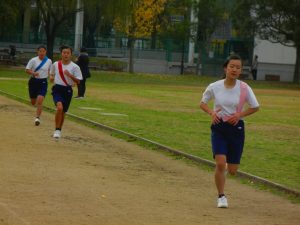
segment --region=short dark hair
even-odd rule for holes
[[[71,47],[66,45],[62,45],[59,49],[62,54],[63,49],[64,50],[65,49],[70,49],[70,50],[72,54],[72,50],[73,51]]]
[[[242,63],[242,59],[239,55],[235,54],[231,54],[233,55],[228,56],[223,64],[223,69],[227,68],[228,65],[231,60],[240,60]],[[223,74],[222,79],[225,79],[226,78],[226,74],[224,72],[224,76]]]
[[[86,52],[88,50],[84,47],[83,46],[80,50],[80,52]]]
[[[39,46],[38,46],[37,50],[40,50],[42,48],[46,50],[47,52],[47,49],[45,45],[41,45]]]
[[[226,68],[230,61],[233,60],[240,60],[242,63],[242,58],[238,55],[237,54],[233,54],[233,55],[228,56],[225,61],[223,65],[223,68]]]

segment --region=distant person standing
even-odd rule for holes
[[[9,53],[12,60],[15,60],[16,54],[16,46],[12,45],[9,46],[10,50]]]
[[[85,48],[81,48],[80,50],[80,54],[77,59],[76,63],[80,68],[82,75],[82,79],[78,85],[77,83],[78,90],[78,94],[75,98],[79,99],[84,98],[86,89],[86,79],[90,77],[90,71],[88,65],[89,67],[89,57],[87,52]]]
[[[65,114],[68,110],[70,105],[73,93],[72,85],[79,84],[82,79],[82,74],[80,69],[78,65],[71,61],[72,55],[72,51],[71,47],[67,46],[61,46],[60,49],[61,55],[61,59],[53,64],[50,71],[50,81],[55,83],[52,88],[52,92],[53,100],[56,106],[55,125],[55,130],[53,136],[54,138],[59,139],[61,136],[61,130],[64,122]]]
[[[259,56],[255,55],[253,60],[251,68],[251,72],[253,77],[253,80],[257,80],[257,76],[258,62],[258,57]]]
[[[39,55],[31,59],[28,63],[26,67],[26,73],[30,75],[30,80],[29,78],[28,85],[29,95],[31,100],[31,104],[37,106],[36,113],[35,124],[37,127],[40,123],[40,117],[42,112],[42,108],[43,102],[47,92],[48,84],[47,80],[52,62],[46,55],[47,51],[45,46],[39,46],[37,50],[37,54]]]

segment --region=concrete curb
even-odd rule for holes
[[[208,166],[215,167],[215,163],[212,161],[188,154],[153,141],[121,130],[87,119],[70,113],[67,113],[68,116],[76,120],[93,126],[101,129],[116,133],[121,134],[126,136],[143,142],[155,146],[159,149],[173,154],[179,156],[184,157],[197,163],[203,164]],[[270,181],[265,179],[242,171],[238,171],[236,176],[248,179],[256,183],[265,185],[269,187],[288,194],[300,199],[300,192],[296,190],[291,189],[279,184]],[[0,94],[4,95],[17,100],[30,105],[29,101],[18,96],[0,90]],[[50,112],[55,112],[55,109],[45,106],[44,105],[44,109]]]

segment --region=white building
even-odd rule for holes
[[[289,81],[289,82],[293,81],[293,77],[296,59],[296,49],[293,47],[288,47],[281,44],[275,43],[271,43],[270,41],[262,40],[255,38],[255,45],[253,55],[258,55],[258,62],[259,60],[257,79],[260,80],[265,80],[267,75],[276,75],[280,77],[280,81]]]

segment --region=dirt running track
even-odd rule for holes
[[[278,196],[243,185],[234,180],[228,180],[227,185],[230,208],[226,209],[216,209],[215,192],[212,173],[201,170],[197,167],[168,157],[158,152],[154,152],[112,137],[105,133],[88,128],[70,121],[66,120],[63,132],[63,138],[57,142],[52,139],[54,115],[47,113],[43,113],[41,126],[37,127],[33,126],[33,120],[34,108],[0,96],[0,121],[1,125],[0,136],[1,141],[0,150],[0,225],[156,225],[192,225],[196,224],[207,225],[300,225],[300,205],[294,204]]]

